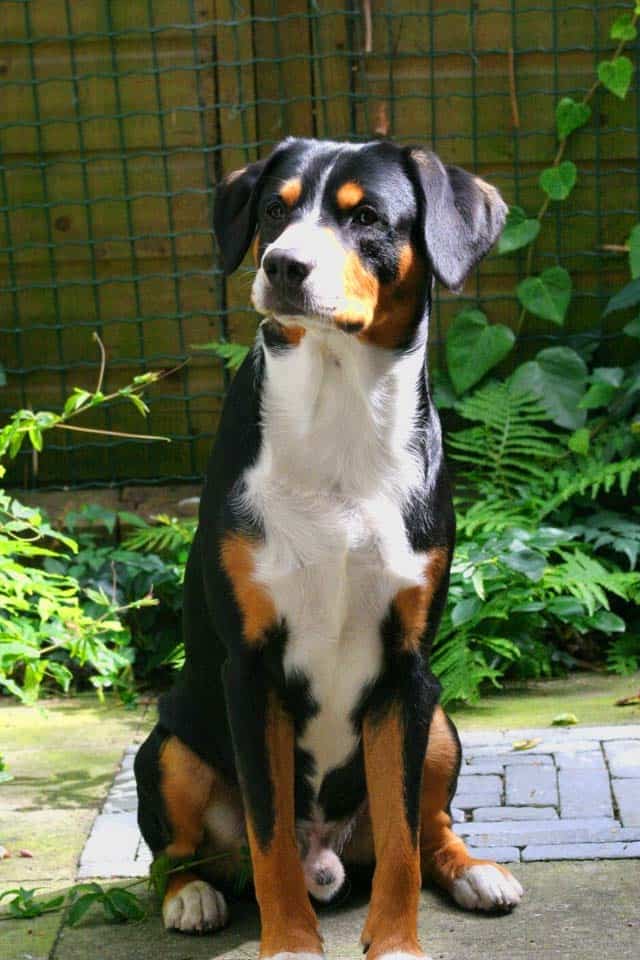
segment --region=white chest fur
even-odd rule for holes
[[[246,506],[262,523],[266,538],[256,557],[255,578],[268,589],[289,629],[284,664],[287,675],[304,674],[320,710],[307,726],[301,745],[314,756],[317,788],[326,772],[347,759],[356,744],[350,717],[366,686],[380,674],[382,657],[380,625],[396,592],[419,583],[424,560],[410,548],[402,516],[403,504],[420,483],[423,469],[410,449],[423,361],[420,351],[400,361],[341,333],[309,329],[296,348],[267,355],[262,409],[263,439],[260,457],[246,477]]]

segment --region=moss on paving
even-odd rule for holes
[[[153,720],[153,712],[141,707],[129,711],[111,698],[102,706],[94,696],[84,696],[69,700],[49,700],[34,709],[3,702],[0,706],[0,723],[3,759],[14,780],[0,785],[0,843],[14,855],[0,862],[0,892],[18,886],[50,889],[52,882],[69,885],[75,878],[78,859],[96,814],[105,798],[124,749],[136,739],[140,739]],[[41,960],[49,955],[61,922],[61,914],[50,914],[34,920],[0,920],[0,957],[4,960],[23,959],[28,956]],[[21,848],[33,854],[31,858],[19,857]],[[1,906],[0,915],[7,916]]]
[[[448,710],[461,731],[549,726],[555,716],[566,712],[574,713],[581,725],[606,725],[640,721],[640,706],[616,707],[614,701],[640,691],[640,672],[628,677],[596,673],[573,674],[565,679],[505,685],[504,690],[488,695],[473,706],[461,706]]]

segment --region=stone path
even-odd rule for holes
[[[640,725],[556,728],[493,732],[475,732],[462,735],[464,760],[453,805],[456,832],[463,836],[475,855],[503,862],[640,858]],[[132,765],[136,747],[128,748],[101,813],[96,819],[80,859],[78,878],[135,877],[146,875],[151,857],[139,834],[136,821],[136,796]],[[540,739],[539,743],[525,751],[514,750],[513,743]]]

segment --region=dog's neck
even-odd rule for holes
[[[263,439],[274,476],[299,489],[324,493],[334,492],[360,498],[389,494],[418,482],[421,469],[416,456],[415,436],[419,429],[424,405],[424,388],[426,335],[411,349],[401,353],[384,350],[330,328],[308,325],[296,346],[279,350],[270,350],[259,340],[259,348],[265,352],[265,378],[262,405]]]

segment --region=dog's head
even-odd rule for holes
[[[215,229],[226,273],[237,269],[253,240],[257,270],[251,301],[260,313],[288,321],[334,326],[384,346],[399,346],[424,313],[433,274],[449,289],[459,290],[467,275],[497,239],[505,219],[506,206],[495,188],[457,167],[445,167],[434,153],[381,141],[355,145],[325,141],[289,139],[278,145],[269,157],[228,176],[218,187],[215,206]]]

